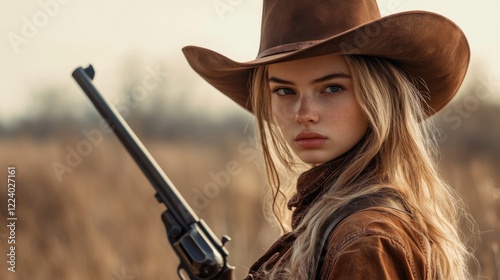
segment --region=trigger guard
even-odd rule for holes
[[[180,264],[177,269],[177,273],[181,280],[187,280],[181,272],[183,271],[182,265]]]

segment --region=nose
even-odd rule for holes
[[[318,109],[311,97],[306,96],[302,96],[298,101],[298,108],[296,114],[296,121],[303,125],[308,125],[316,123],[320,120],[319,119]]]

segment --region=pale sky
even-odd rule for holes
[[[205,99],[216,107],[220,106],[232,108],[230,103],[194,73],[186,63],[180,49],[186,45],[197,45],[212,49],[238,61],[254,60],[258,49],[262,1],[252,0],[147,0],[139,1],[121,0],[25,0],[21,1],[11,1],[0,10],[0,32],[1,36],[0,47],[0,122],[25,114],[25,105],[37,88],[55,85],[67,90],[70,97],[83,95],[70,76],[71,72],[78,66],[92,63],[97,71],[96,82],[105,95],[112,95],[117,89],[117,83],[123,81],[120,76],[126,59],[132,55],[137,59],[138,65],[144,69],[155,66],[160,62],[177,67],[172,79],[193,80],[196,90],[193,98]],[[450,18],[462,28],[467,36],[472,50],[472,64],[483,63],[485,72],[490,71],[500,82],[500,30],[500,0],[480,0],[476,1],[456,0],[379,0],[380,11],[385,15],[408,10],[424,10],[436,12]],[[215,8],[225,6],[229,10],[221,11]]]

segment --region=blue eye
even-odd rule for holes
[[[294,91],[292,89],[288,88],[280,88],[273,90],[273,93],[276,93],[277,95],[284,96],[294,94]]]
[[[338,92],[342,90],[343,88],[341,86],[337,85],[330,85],[332,86],[328,86],[325,88],[325,92],[332,93]]]

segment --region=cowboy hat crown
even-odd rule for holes
[[[348,1],[328,0],[298,1],[270,1],[264,1],[262,24],[261,27],[261,38],[258,58],[274,52],[272,50],[281,51],[285,51],[287,46],[292,50],[300,45],[312,44],[316,41],[332,37],[347,30],[355,28],[369,22],[381,18],[380,13],[375,0],[352,0]]]

